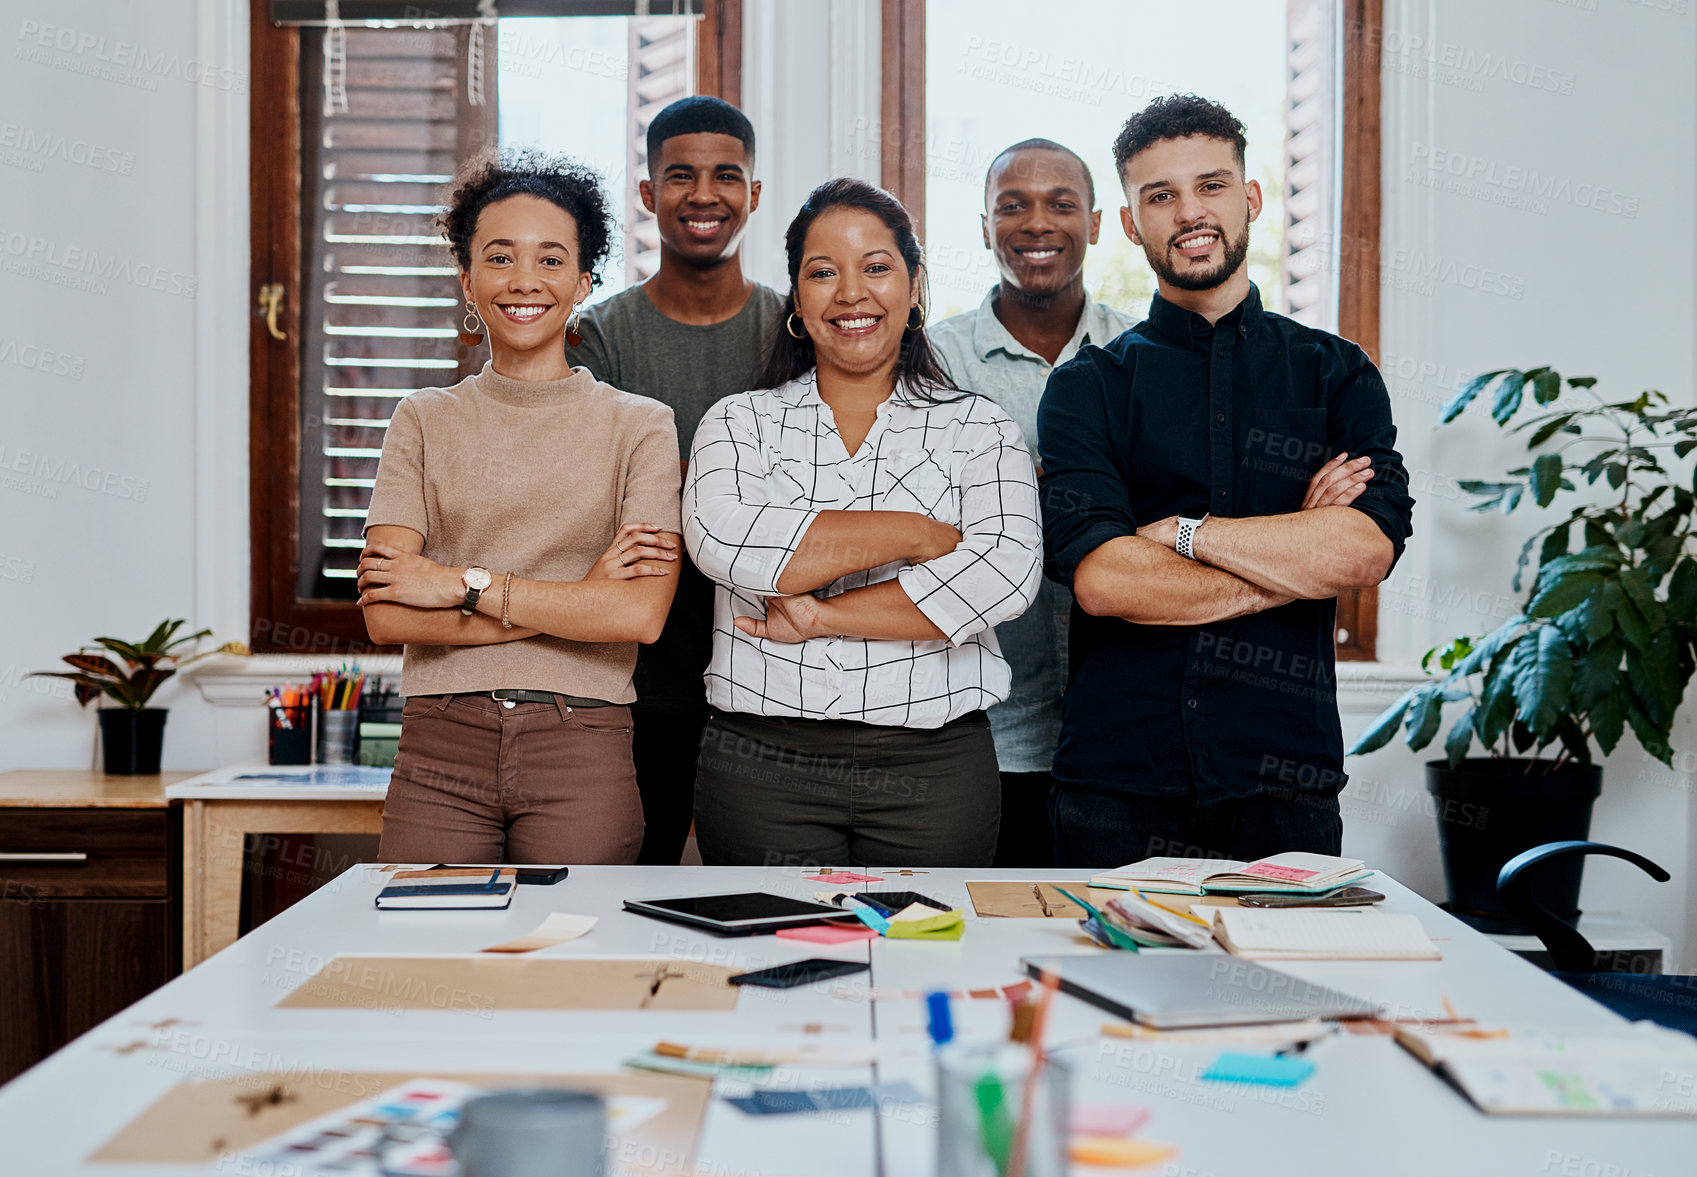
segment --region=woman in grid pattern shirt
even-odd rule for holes
[[[712,658],[705,680],[711,713],[698,768],[696,827],[701,856],[708,864],[989,865],[999,820],[999,777],[985,708],[1005,697],[1011,680],[992,628],[1028,607],[1039,583],[1041,534],[1032,461],[1016,424],[992,402],[952,386],[925,338],[921,252],[906,210],[888,194],[859,181],[838,178],[815,189],[788,230],[789,313],[758,390],[725,399],[706,415],[695,437],[684,493],[685,536],[691,557],[717,583]]]

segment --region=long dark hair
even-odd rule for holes
[[[791,285],[787,303],[793,313],[797,305],[797,283],[807,235],[814,222],[829,209],[844,208],[863,210],[876,216],[893,234],[911,282],[917,274],[920,287],[919,313],[923,316],[929,303],[921,250],[908,210],[890,194],[862,180],[837,177],[814,188],[786,231],[785,241]],[[923,329],[905,330],[893,374],[898,384],[927,402],[940,403],[967,395],[944,371]],[[756,388],[779,388],[817,369],[817,355],[810,335],[797,339],[788,330],[789,315],[779,327],[764,368],[756,380]],[[956,395],[938,397],[935,393],[952,393]]]

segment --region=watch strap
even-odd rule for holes
[[[1192,560],[1196,559],[1193,548],[1195,534],[1208,516],[1206,514],[1197,518],[1179,517],[1177,521],[1177,534],[1174,548],[1181,556]]]
[[[482,590],[468,587],[463,601],[460,608],[463,616],[469,617],[474,614],[481,597]]]

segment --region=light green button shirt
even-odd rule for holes
[[[1045,578],[1031,607],[1019,617],[995,627],[998,644],[1013,673],[1009,698],[989,710],[1000,771],[1008,773],[1049,772],[1060,729],[1062,697],[1067,677],[1067,637],[1072,595],[1063,587]],[[1015,339],[994,313],[994,287],[977,309],[944,320],[928,329],[929,339],[948,373],[961,388],[984,395],[997,403],[1017,423],[1032,454],[1037,455],[1037,408],[1053,365]],[[1138,321],[1116,309],[1093,301],[1087,295],[1076,331],[1058,356],[1057,364],[1070,360],[1084,345],[1105,345]]]

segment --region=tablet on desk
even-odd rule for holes
[[[823,904],[761,892],[738,892],[693,896],[624,901],[624,909],[655,918],[684,924],[723,936],[767,934],[782,928],[816,924],[844,917],[842,909]]]

